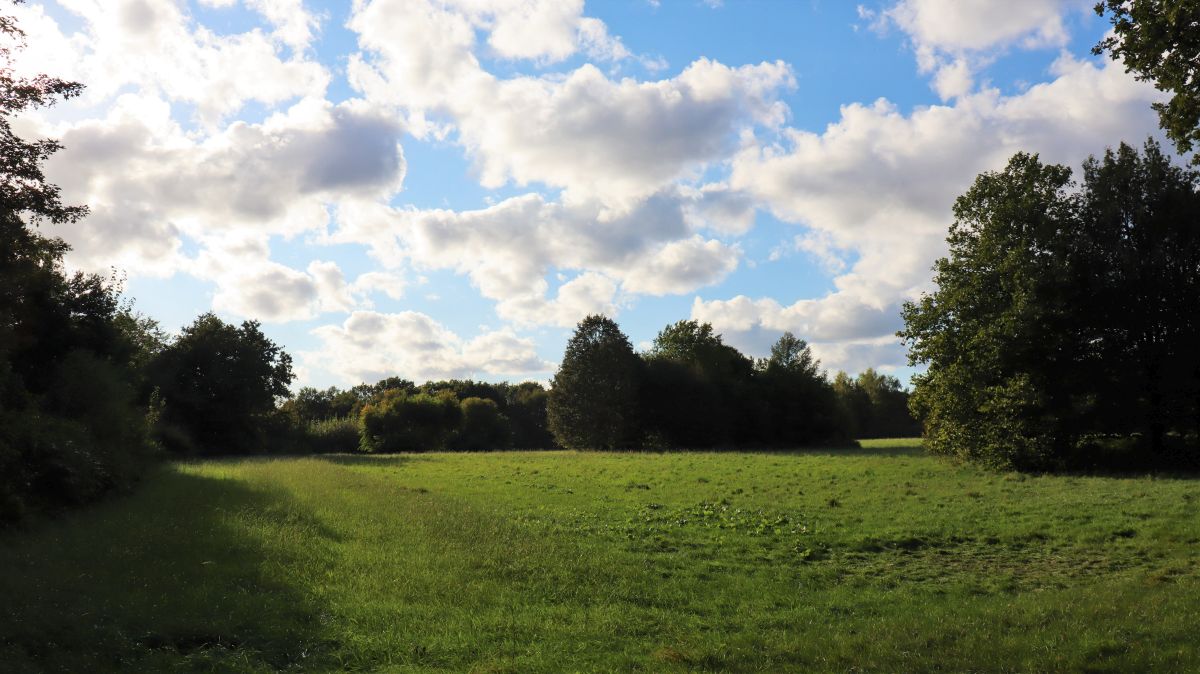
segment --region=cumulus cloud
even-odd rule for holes
[[[721,280],[736,268],[740,254],[737,248],[715,240],[705,240],[698,235],[689,239],[667,243],[633,265],[625,275],[623,287],[629,292],[653,295],[682,294]]]
[[[827,296],[784,306],[772,298],[695,301],[691,315],[733,335],[733,343],[758,347],[784,330],[824,344],[885,340],[899,327],[898,304],[927,289],[932,261],[944,252],[951,205],[981,171],[1000,169],[1015,151],[1039,152],[1042,160],[1076,166],[1086,157],[1122,140],[1134,142],[1158,133],[1150,102],[1159,97],[1150,85],[1136,81],[1117,64],[1089,62],[1063,57],[1054,65],[1055,79],[1010,97],[991,90],[960,98],[953,105],[919,108],[906,116],[887,101],[844,106],[840,120],[820,133],[788,130],[782,142],[749,144],[734,160],[729,185],[754,195],[779,218],[808,228],[799,245],[819,254],[823,251],[850,251],[858,255],[852,267],[834,279],[835,290]]]
[[[483,186],[541,184],[566,190],[568,199],[599,200],[623,207],[728,154],[738,130],[756,124],[778,125],[786,119],[787,109],[777,99],[778,91],[795,85],[791,69],[781,62],[732,67],[706,59],[697,60],[672,79],[644,82],[628,78],[614,80],[590,63],[563,74],[499,78],[484,70],[474,52],[475,27],[480,25],[469,8],[415,0],[376,0],[361,5],[350,22],[365,52],[351,61],[350,80],[372,101],[387,101],[408,111],[414,132],[449,133],[447,128],[427,120],[438,117],[457,132],[455,138],[475,162]],[[543,57],[566,54],[571,43],[563,31],[547,29],[546,34],[523,34],[519,43]],[[574,13],[574,3],[556,3],[553,13],[536,2],[521,20],[561,23],[561,16]],[[499,19],[487,25],[491,42],[506,24]],[[562,45],[551,48],[545,35],[558,35]],[[591,23],[591,34],[600,35],[599,24]]]
[[[399,375],[416,381],[477,376],[481,373],[518,377],[549,372],[554,366],[538,358],[533,340],[518,336],[510,330],[489,331],[466,341],[434,319],[420,312],[381,313],[370,311],[355,311],[343,323],[320,326],[311,332],[322,342],[319,350],[302,354],[302,359],[306,366],[326,369],[348,384],[381,379],[385,377]]]
[[[398,142],[401,131],[395,119],[377,113],[357,100],[335,105],[320,100],[306,99],[258,124],[236,122],[208,138],[192,139],[173,119],[165,100],[128,94],[121,97],[104,118],[43,127],[41,135],[59,136],[65,147],[47,163],[47,176],[62,187],[64,199],[90,205],[93,214],[78,224],[62,226],[63,236],[73,243],[71,263],[87,268],[108,267],[114,260],[127,262],[137,274],[171,274],[183,235],[200,242],[229,231],[290,235],[325,227],[329,219],[326,203],[351,196],[376,197],[393,193],[402,182],[406,164]]]
[[[708,183],[697,189],[684,189],[692,201],[689,211],[695,229],[709,229],[715,232],[730,235],[739,235],[747,233],[754,225],[757,205],[754,199],[745,192],[730,189],[726,183]]]
[[[198,0],[212,7],[244,6],[256,15],[259,27],[224,35],[197,24],[184,2],[58,0],[71,19],[58,24],[41,5],[16,7],[30,37],[20,68],[54,72],[89,84],[83,105],[17,119],[21,134],[59,137],[67,147],[47,167],[67,200],[92,206],[88,220],[55,231],[74,245],[70,264],[94,269],[116,264],[139,276],[185,272],[214,283],[213,306],[220,311],[277,322],[351,313],[346,321],[317,329],[322,345],[310,362],[353,383],[399,372],[415,378],[544,372],[548,367],[514,327],[572,325],[587,313],[617,314],[636,295],[689,294],[719,283],[737,270],[759,209],[802,228],[772,259],[797,251],[835,277],[830,294],[789,304],[770,297],[696,297],[691,315],[712,322],[740,347],[760,354],[785,329],[811,340],[828,366],[853,368],[899,362],[897,307],[929,286],[929,264],[943,251],[950,204],[980,171],[999,168],[1019,148],[1069,165],[1124,138],[1137,141],[1156,127],[1147,104],[1156,94],[1115,67],[1061,56],[1051,70],[1054,80],[1010,97],[976,85],[978,70],[1007,49],[1057,48],[1067,44],[1068,15],[1086,0],[1049,0],[1014,8],[985,0],[893,0],[879,13],[861,12],[878,27],[902,30],[944,104],[904,112],[886,101],[845,105],[838,120],[819,133],[788,128],[789,109],[779,98],[796,84],[791,68],[780,61],[730,66],[703,57],[675,72],[638,79],[622,73],[639,62],[651,73],[660,66],[634,53],[578,0],[358,0],[347,26],[358,35],[358,52],[347,59],[346,78],[362,97],[335,105],[323,99],[331,75],[311,50],[323,20],[300,0]],[[475,210],[414,208],[397,199],[407,168],[399,143],[403,133],[460,147],[484,188],[520,187]],[[376,313],[372,300],[404,298],[407,273],[437,268],[465,275],[511,327],[465,340],[423,313]],[[286,265],[272,259],[270,243],[281,238],[366,246],[379,267],[351,279],[323,253]],[[261,122],[227,121],[249,104],[265,110]]]
[[[974,72],[987,63],[999,52],[1015,46],[1026,49],[1063,46],[1069,37],[1063,18],[1069,11],[1085,11],[1093,4],[1085,0],[1042,0],[1015,5],[991,0],[901,0],[879,14],[860,7],[860,14],[872,20],[876,30],[895,25],[908,35],[914,49],[921,72],[934,74],[933,87],[944,101],[965,95],[972,90]]]
[[[467,275],[483,296],[496,301],[499,316],[527,324],[571,325],[587,313],[615,313],[617,282],[625,292],[656,295],[684,293],[720,281],[736,268],[741,252],[736,246],[690,233],[688,221],[689,196],[670,189],[641,202],[628,211],[616,211],[594,204],[552,202],[535,193],[514,197],[484,209],[470,211],[395,209],[378,204],[349,204],[339,209],[335,240],[369,244],[378,260],[396,262],[407,260],[418,269],[449,269]],[[547,299],[547,275],[553,270],[579,270],[581,276],[563,285],[556,299]]]
[[[497,313],[501,318],[519,325],[552,325],[562,327],[572,327],[588,315],[597,314],[615,316],[618,311],[615,301],[618,286],[613,280],[602,274],[594,272],[585,272],[562,284],[554,298],[546,298],[547,283],[543,280],[537,283],[532,292],[502,299],[497,303]]]
[[[134,86],[142,93],[194,105],[197,118],[211,126],[251,101],[272,105],[303,96],[322,96],[330,78],[325,68],[296,49],[308,43],[315,21],[294,2],[283,0],[251,0],[277,27],[270,35],[258,29],[221,36],[195,22],[181,3],[138,0],[62,0],[58,3],[82,23],[78,31],[68,33],[38,6],[16,7],[18,23],[27,31],[30,48],[19,53],[17,67],[28,72],[43,72],[49,68],[58,76],[88,83],[83,100],[96,105]],[[282,57],[279,47],[287,43],[294,47],[291,57]]]
[[[268,244],[264,237],[241,237],[236,235],[213,240],[195,258],[184,261],[182,269],[194,276],[215,283],[212,309],[242,317],[276,323],[310,319],[329,313],[344,313],[373,306],[371,296],[381,294],[395,298],[401,298],[405,283],[399,274],[387,272],[366,272],[350,282],[336,261],[312,260],[303,271],[272,261]]]

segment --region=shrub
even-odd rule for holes
[[[378,401],[366,404],[362,410],[360,418],[360,447],[365,452],[437,451],[444,450],[451,435],[457,430],[461,417],[461,409],[453,393],[448,391],[433,395],[422,393],[410,395],[402,390],[392,389],[385,392]]]
[[[455,449],[479,451],[507,448],[511,438],[509,421],[500,411],[496,402],[490,399],[469,397],[461,401],[461,424],[452,444]]]
[[[354,452],[360,450],[360,427],[358,421],[351,417],[338,417],[308,422],[304,430],[304,437],[307,450],[316,453],[339,453]]]

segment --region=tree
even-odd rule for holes
[[[1138,79],[1152,81],[1159,90],[1173,94],[1167,103],[1153,103],[1161,125],[1180,153],[1190,152],[1200,137],[1200,29],[1200,0],[1103,0],[1095,5],[1096,14],[1103,16],[1108,11],[1113,28],[1113,34],[1102,39],[1092,50],[1097,54],[1108,52],[1113,59],[1123,61],[1127,71],[1135,73]],[[1200,155],[1195,155],[1192,163],[1200,163]]]
[[[848,440],[849,436],[838,413],[838,403],[833,389],[807,343],[786,331],[772,347],[769,358],[760,365],[763,395],[770,411],[771,443],[782,446],[800,446],[823,442]]]
[[[753,386],[753,361],[725,343],[710,324],[689,320],[681,320],[666,327],[658,333],[650,350],[645,355],[646,366],[642,397],[646,434],[651,445],[672,447],[705,447],[743,443],[759,444],[755,433],[761,426],[761,415],[757,415]]]
[[[955,219],[948,238],[950,256],[934,263],[937,291],[903,307],[905,329],[899,333],[908,342],[910,364],[928,364],[928,370],[915,378],[914,410],[924,421],[927,448],[1002,467],[1044,468],[1064,453],[1066,392],[1061,387],[1071,373],[1075,330],[1064,297],[1067,240],[1076,231],[1069,194],[1070,169],[1041,163],[1036,156],[1018,152],[1002,172],[982,174],[954,206]]]
[[[511,443],[513,447],[520,449],[543,449],[556,447],[555,440],[548,428],[547,416],[548,392],[537,382],[523,382],[523,383],[505,388],[505,414],[509,418],[512,437]]]
[[[16,77],[11,68],[11,41],[19,45],[24,36],[11,17],[0,15],[0,523],[14,521],[31,509],[53,509],[94,499],[112,490],[128,487],[137,479],[150,454],[137,388],[140,347],[134,331],[121,326],[120,286],[115,280],[82,273],[68,275],[63,268],[63,255],[70,249],[61,239],[42,236],[34,227],[74,222],[86,215],[86,206],[62,204],[59,188],[45,180],[42,163],[62,146],[53,139],[24,140],[12,132],[13,115],[79,94],[83,86],[45,75],[28,78]]]
[[[612,449],[631,446],[635,442],[638,430],[636,409],[640,362],[628,339],[610,318],[593,314],[580,322],[569,341],[560,367],[553,379],[547,402],[548,426],[561,446],[573,449]]]
[[[857,438],[909,437],[921,433],[921,426],[909,411],[909,395],[896,377],[876,372],[873,368],[867,368],[855,379],[840,371],[833,381],[833,388],[838,400],[841,414],[848,418],[847,426]]]
[[[1093,427],[1108,433],[1138,431],[1156,456],[1173,449],[1180,460],[1180,446],[1170,447],[1172,436],[1200,431],[1200,293],[1200,181],[1196,173],[1175,167],[1152,140],[1140,155],[1126,144],[1084,164],[1080,216],[1089,229],[1077,253],[1078,301],[1089,313],[1088,341],[1092,387],[1105,393],[1092,400]],[[1197,438],[1192,434],[1193,461]]]
[[[267,415],[275,410],[277,400],[289,395],[288,386],[293,378],[291,357],[262,333],[256,321],[246,321],[236,328],[210,313],[202,315],[156,357],[151,368],[163,402],[161,421],[166,432],[165,441],[173,451],[218,454],[261,451],[263,424]]]
[[[1042,164],[1034,155],[1017,153],[1002,172],[982,174],[955,205],[949,256],[934,263],[936,291],[904,306],[905,329],[899,333],[909,345],[911,364],[928,364],[928,371],[916,377],[911,405],[925,424],[927,447],[1004,468],[1045,469],[1095,461],[1103,438],[1121,437],[1136,448],[1143,463],[1162,462],[1169,444],[1184,456],[1194,456],[1200,424],[1200,365],[1195,347],[1200,341],[1196,317],[1200,311],[1200,201],[1196,174],[1174,167],[1151,140],[1142,155],[1125,145],[1085,164],[1083,184],[1076,191],[1066,167]]]
[[[832,387],[838,403],[838,412],[841,424],[851,438],[866,438],[872,425],[872,417],[871,400],[865,391],[857,384],[856,380],[845,372],[839,370],[832,381]]]

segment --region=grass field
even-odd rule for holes
[[[915,441],[873,441],[862,449],[776,453],[510,453],[256,459],[180,464],[163,468],[136,493],[0,539],[0,666],[6,671],[333,671],[562,672],[585,671],[1200,671],[1200,480],[1183,478],[1037,477],[990,473],[924,456]]]

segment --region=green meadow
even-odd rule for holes
[[[172,464],[155,471],[135,493],[0,537],[0,661],[5,671],[390,671],[394,672],[791,671],[1200,671],[1200,480],[1186,476],[1088,477],[997,474],[927,456],[916,441],[866,441],[862,449],[769,453],[611,453],[533,452],[243,459]]]

